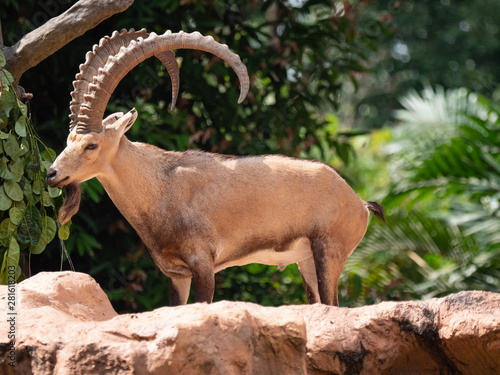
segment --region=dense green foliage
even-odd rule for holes
[[[22,276],[20,260],[26,262],[21,256],[27,257],[31,254],[40,254],[52,240],[58,230],[54,217],[55,213],[56,201],[60,204],[61,189],[51,188],[44,183],[46,170],[55,158],[55,152],[42,144],[35,132],[28,111],[28,106],[17,99],[15,91],[12,86],[13,80],[9,72],[2,68],[5,64],[5,58],[0,50],[0,221],[0,256],[2,261],[0,271],[0,284],[7,284],[8,275],[15,274],[17,280]],[[68,233],[67,226],[58,232],[60,237],[66,239]],[[39,151],[43,146],[43,152]]]
[[[372,56],[370,65],[375,73],[366,77],[360,84],[360,90],[348,98],[352,101],[355,120],[350,120],[358,126],[366,129],[377,128],[394,123],[393,111],[400,107],[398,98],[411,89],[422,90],[427,84],[434,88],[438,85],[448,88],[464,87],[496,100],[500,99],[500,91],[498,87],[500,72],[500,2],[492,0],[480,0],[472,2],[451,0],[425,0],[413,1],[409,0],[395,1],[374,1],[370,8],[377,12],[383,11],[391,27],[391,34],[380,33],[376,27],[372,27],[373,33],[377,35],[378,54]]]
[[[392,133],[392,138],[385,151],[392,157],[383,164],[389,171],[389,188],[384,204],[389,211],[388,226],[373,226],[361,245],[348,261],[344,274],[347,287],[343,291],[350,299],[359,303],[373,302],[388,299],[428,298],[466,289],[477,289],[495,291],[500,287],[500,238],[498,230],[500,223],[500,131],[500,108],[484,98],[463,89],[433,91],[428,88],[420,95],[413,92],[404,97],[401,102],[406,109],[397,111],[396,116],[402,123]]]
[[[85,53],[103,36],[121,28],[143,28],[160,33],[166,30],[199,31],[229,45],[247,65],[251,80],[251,90],[243,105],[236,105],[239,83],[229,67],[211,55],[193,51],[177,51],[181,67],[181,94],[175,111],[169,112],[170,83],[164,67],[152,58],[133,70],[119,85],[108,107],[109,111],[138,109],[140,117],[127,136],[173,150],[193,148],[232,154],[278,153],[320,159],[337,166],[363,199],[383,201],[387,208],[388,223],[385,227],[374,221],[361,245],[349,259],[341,280],[340,300],[343,305],[366,304],[388,299],[422,298],[470,288],[498,290],[498,217],[499,187],[498,91],[500,49],[498,4],[487,0],[471,3],[440,0],[370,2],[294,1],[242,1],[161,0],[137,2],[128,10],[111,18],[64,48],[25,74],[20,84],[35,95],[30,108],[40,136],[51,147],[62,151],[67,133],[70,84]],[[78,271],[88,272],[100,282],[118,311],[148,310],[168,303],[167,280],[155,266],[139,238],[116,209],[96,180],[85,183],[82,204],[66,243]],[[251,265],[226,270],[216,275],[216,299],[252,301],[267,305],[306,302],[297,266],[278,272],[274,266]],[[21,3],[5,0],[0,8],[5,45],[13,44],[20,36],[68,8],[71,2],[28,0]],[[32,271],[59,269],[60,249],[54,241],[45,252],[31,260]]]

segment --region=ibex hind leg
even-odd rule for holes
[[[318,290],[321,303],[331,305],[338,306],[338,283],[340,275],[345,264],[345,260],[335,254],[343,254],[343,252],[339,245],[330,243],[329,241],[323,239],[313,238],[311,240],[311,248],[313,255],[318,284]]]
[[[318,290],[318,284],[315,263],[313,256],[307,259],[297,263],[300,272],[302,276],[304,287],[308,302],[311,304],[320,303],[320,298]]]

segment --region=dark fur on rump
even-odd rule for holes
[[[369,201],[367,202],[365,202],[365,206],[378,218],[384,222],[385,222],[384,211],[384,207],[377,203],[378,202],[373,202]]]
[[[78,183],[73,182],[66,186],[66,194],[64,202],[59,211],[58,218],[60,225],[63,225],[70,220],[72,216],[78,212],[81,199],[81,191],[80,187]]]

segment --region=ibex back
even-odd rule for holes
[[[338,305],[337,290],[338,280],[346,260],[365,235],[370,210],[383,219],[382,207],[375,203],[362,201],[333,168],[321,162],[296,159],[278,155],[235,157],[194,151],[171,152],[146,144],[129,141],[124,135],[138,117],[134,108],[126,114],[115,113],[102,120],[107,101],[121,78],[136,65],[154,54],[165,63],[172,79],[174,105],[178,89],[178,67],[171,49],[193,48],[211,52],[226,60],[235,71],[241,82],[240,102],[247,94],[249,83],[247,72],[239,57],[209,37],[203,37],[199,34],[167,33],[160,36],[130,29],[105,38],[87,56],[87,61],[80,68],[72,95],[70,133],[66,148],[57,158],[47,173],[47,182],[52,186],[67,186],[67,196],[59,215],[59,221],[64,222],[77,212],[80,198],[79,183],[97,177],[117,207],[138,233],[148,248],[156,264],[169,279],[171,305],[186,304],[193,281],[196,302],[211,302],[214,294],[214,274],[227,267],[252,263],[276,265],[281,269],[296,262],[301,272],[308,302]]]

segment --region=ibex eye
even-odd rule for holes
[[[86,146],[85,149],[86,150],[94,150],[99,146],[96,144],[90,144]]]

